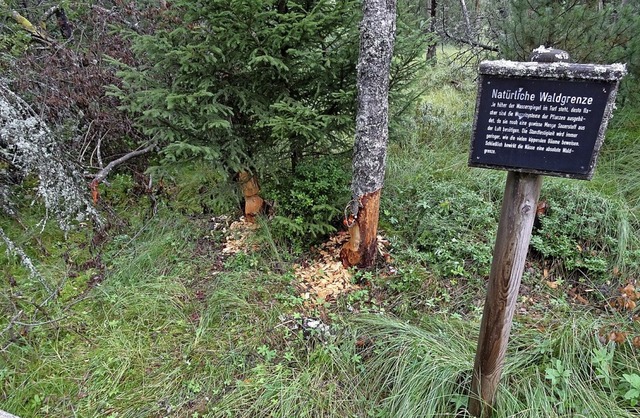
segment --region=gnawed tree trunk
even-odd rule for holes
[[[244,212],[246,219],[250,222],[255,222],[255,216],[259,214],[263,209],[264,201],[259,195],[260,189],[257,180],[254,175],[246,171],[240,172],[238,178],[245,201]]]
[[[351,215],[347,220],[349,226],[350,240],[341,251],[342,262],[346,266],[370,267],[375,261],[377,247],[376,242],[379,211],[380,193],[384,179],[388,133],[388,98],[390,65],[393,51],[396,26],[396,0],[363,0],[363,16],[360,28],[360,48],[357,79],[358,91],[358,107],[356,121],[356,131],[353,161],[353,167]]]

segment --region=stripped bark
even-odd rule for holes
[[[380,189],[372,193],[366,195],[361,198],[361,209],[358,213],[358,219],[349,228],[350,239],[341,250],[341,259],[345,266],[362,266],[367,267],[374,264],[377,253],[377,226],[379,218]]]
[[[254,222],[257,215],[262,212],[264,205],[264,200],[259,195],[260,189],[256,177],[248,171],[239,172],[238,178],[245,202],[244,207],[244,213],[247,221]]]
[[[344,266],[370,267],[375,261],[378,214],[380,193],[384,180],[388,134],[388,99],[390,67],[394,44],[396,25],[396,0],[365,0],[363,4],[363,16],[360,28],[360,49],[358,65],[358,108],[356,120],[356,134],[353,161],[352,200],[350,222],[350,240],[340,253]]]

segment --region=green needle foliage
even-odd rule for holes
[[[350,146],[355,114],[358,41],[359,3],[351,0],[268,1],[258,0],[193,2],[181,0],[173,2],[169,10],[160,16],[154,33],[146,35],[133,32],[127,34],[138,62],[136,66],[121,65],[122,88],[111,88],[145,133],[156,137],[163,146],[163,163],[171,163],[191,158],[205,159],[222,171],[236,171],[243,167],[288,166],[293,172],[304,157],[344,151]],[[399,43],[393,83],[399,89],[408,87],[415,74],[425,63],[416,65],[415,58],[421,55],[424,36],[415,17],[400,25],[404,41]]]
[[[258,0],[229,1],[216,0],[207,2],[175,1],[168,12],[161,16],[163,28],[150,35],[128,34],[138,61],[138,67],[122,67],[123,88],[113,90],[144,131],[161,139],[165,163],[197,157],[210,161],[220,169],[237,171],[255,158],[268,150],[289,156],[294,166],[306,152],[333,149],[350,127],[355,99],[355,59],[357,52],[357,9],[354,1],[273,2]]]
[[[516,0],[503,9],[506,18],[501,21],[502,30],[505,35],[498,38],[501,55],[514,60],[527,61],[532,50],[540,45],[559,48],[568,51],[575,62],[607,64],[617,62],[628,63],[629,74],[623,81],[621,89],[621,98],[637,101],[638,95],[637,79],[640,74],[640,44],[636,35],[640,29],[640,18],[637,2],[609,1],[602,6],[600,2],[581,0]]]

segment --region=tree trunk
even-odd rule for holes
[[[465,23],[465,33],[468,40],[472,39],[473,28],[472,28],[468,11],[465,0],[460,0],[461,8],[463,16]]]
[[[476,0],[475,3],[474,18],[474,22],[473,26],[475,30],[479,32],[482,27],[481,25],[482,9],[480,0]]]
[[[257,215],[262,211],[264,204],[264,200],[259,195],[260,189],[257,180],[254,175],[246,171],[244,171],[239,173],[238,179],[243,195],[245,203],[244,208],[244,213],[247,221],[254,222]]]
[[[396,25],[396,0],[363,0],[363,16],[360,28],[360,49],[357,80],[358,90],[358,104],[353,162],[352,197],[350,231],[350,240],[341,250],[341,258],[345,266],[371,267],[374,263],[377,249],[376,243],[380,193],[384,180],[388,134],[388,96],[390,67],[394,44]]]
[[[437,0],[430,0],[429,16],[430,14],[429,29],[430,33],[435,36],[436,28],[436,21],[437,13],[436,15],[437,7]],[[437,44],[434,40],[428,46],[426,58],[429,60],[435,59],[436,55],[436,48]]]

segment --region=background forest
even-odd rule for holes
[[[382,194],[378,263],[368,270],[344,269],[337,256],[344,241],[356,113],[356,73],[362,0],[101,1],[0,0],[0,372],[0,409],[24,417],[465,417],[474,355],[506,173],[467,167],[479,61],[486,59],[526,60],[539,44],[564,49],[579,63],[626,63],[627,70],[592,182],[545,177],[494,417],[632,417],[640,414],[640,283],[640,117],[640,4],[624,0],[460,0],[398,1],[396,41],[390,76],[390,133],[386,179]]]

